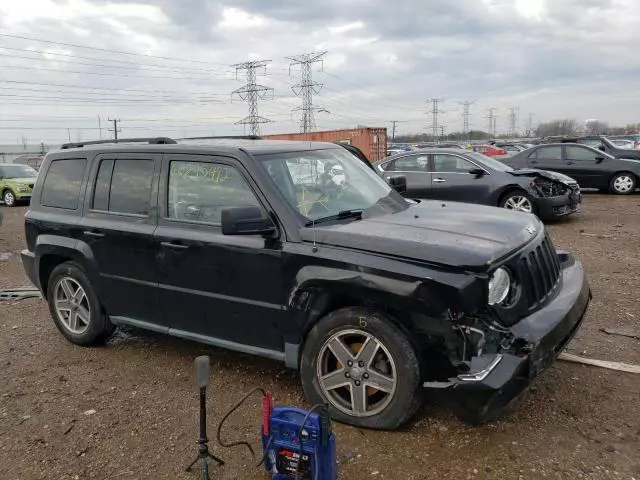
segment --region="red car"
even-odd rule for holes
[[[501,148],[496,147],[492,145],[484,144],[474,145],[472,148],[474,152],[478,152],[489,157],[495,157],[506,156],[508,155],[507,151]]]

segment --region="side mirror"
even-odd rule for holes
[[[604,157],[600,156],[596,156],[595,159],[596,163],[602,163],[604,161]]]
[[[475,177],[480,177],[484,175],[486,173],[483,169],[479,168],[471,168],[468,173],[477,176]]]
[[[399,193],[405,193],[407,189],[407,185],[406,176],[392,176],[387,179],[389,186]]]
[[[605,152],[606,150],[606,149],[604,145],[601,145],[597,148],[601,151]]]
[[[263,213],[262,209],[256,206],[244,206],[242,207],[226,207],[221,210],[221,215],[222,233],[225,235],[270,235],[276,232],[276,228],[272,220]]]

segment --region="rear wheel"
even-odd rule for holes
[[[310,332],[305,343],[300,366],[303,389],[311,404],[328,403],[332,417],[342,422],[362,427],[382,429],[396,429],[414,415],[421,403],[420,368],[416,354],[406,335],[390,319],[378,311],[357,307],[351,307],[335,311],[323,318]]]
[[[7,189],[3,192],[3,196],[2,197],[4,202],[6,206],[11,207],[15,206],[16,200],[15,196],[12,191]]]
[[[81,267],[74,262],[66,262],[54,268],[49,278],[47,293],[47,298],[51,314],[58,330],[71,342],[83,346],[103,343],[113,332],[114,327],[102,311],[98,299],[90,282]]]
[[[501,198],[500,207],[510,210],[518,211],[528,213],[535,213],[535,209],[533,199],[525,192],[520,190],[516,190],[506,194]]]
[[[615,194],[624,195],[633,193],[636,189],[636,179],[634,175],[626,172],[616,174],[611,180],[610,185],[610,191]]]

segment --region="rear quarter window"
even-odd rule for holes
[[[53,160],[49,166],[43,185],[40,204],[44,206],[72,210],[76,210],[78,207],[80,192],[87,163],[87,159],[60,159]]]

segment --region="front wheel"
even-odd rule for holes
[[[610,186],[610,191],[615,194],[623,195],[627,195],[633,193],[636,189],[636,179],[634,175],[630,173],[623,172],[617,174],[611,179]]]
[[[523,191],[514,191],[510,192],[503,197],[500,202],[500,207],[510,210],[518,211],[526,213],[535,213],[534,203],[530,196]]]
[[[16,200],[15,196],[12,191],[7,189],[3,194],[3,198],[2,196],[4,202],[7,207],[11,207],[15,206]]]
[[[344,423],[362,427],[393,430],[402,425],[415,414],[421,403],[420,366],[414,349],[404,332],[389,318],[379,311],[357,307],[349,307],[332,312],[318,322],[308,335],[304,347],[300,366],[303,389],[308,400],[311,404],[324,403],[329,405],[332,417]]]

